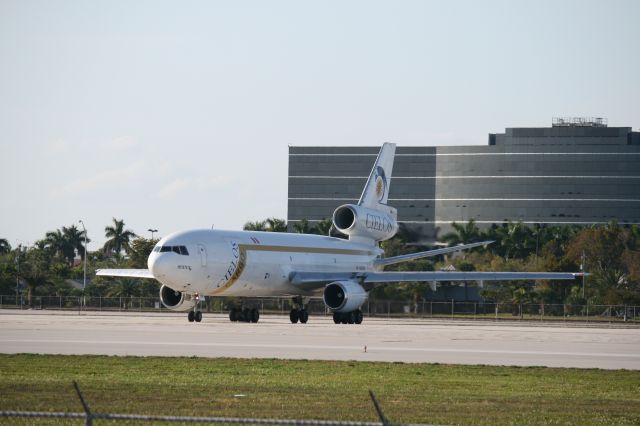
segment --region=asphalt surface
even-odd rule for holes
[[[157,356],[184,356],[382,361],[593,368],[640,370],[640,328],[627,327],[615,328],[606,325],[585,327],[491,322],[466,322],[447,320],[380,319],[366,318],[362,325],[335,325],[329,317],[312,316],[307,324],[291,324],[286,316],[263,316],[257,324],[231,323],[225,315],[205,314],[202,323],[187,323],[186,314],[109,314],[90,312],[61,312],[0,310],[0,353],[82,354]]]

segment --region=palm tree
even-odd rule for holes
[[[286,232],[287,230],[287,224],[285,220],[276,218],[269,218],[267,219],[266,220],[267,230],[270,232]]]
[[[67,263],[72,264],[75,256],[75,249],[68,240],[63,232],[59,229],[47,232],[45,237],[46,245],[52,252],[64,259]]]
[[[467,243],[477,242],[481,240],[481,234],[479,229],[472,218],[465,225],[454,222],[451,224],[455,231],[445,234],[442,238],[443,241],[449,243],[450,246]]]
[[[118,280],[114,283],[110,285],[107,292],[107,296],[112,297],[118,297],[122,299],[123,304],[123,308],[127,309],[128,304],[129,306],[134,302],[131,299],[139,293],[140,284],[137,280],[128,278],[130,279],[124,279]]]
[[[267,231],[267,221],[257,221],[253,222],[249,221],[249,222],[244,223],[243,230],[248,231]]]
[[[333,226],[333,222],[332,218],[326,218],[322,220],[314,227],[315,228],[311,231],[319,235],[326,235],[324,236],[330,235],[331,230]]]
[[[69,245],[75,249],[78,253],[82,259],[84,259],[85,253],[85,238],[84,231],[79,230],[74,224],[69,227],[63,227],[62,230],[63,235]],[[90,239],[86,238],[86,243],[90,242]]]
[[[39,287],[53,283],[47,264],[46,260],[43,256],[44,253],[36,249],[29,249],[26,253],[26,262],[21,263],[20,272],[20,276],[23,278],[27,285],[27,298],[29,306],[33,306],[32,300],[32,296],[35,291]]]
[[[129,246],[131,239],[137,236],[133,231],[124,229],[124,221],[113,218],[113,226],[105,226],[105,235],[108,239],[104,245],[105,252],[111,252],[117,255],[119,255],[123,249],[127,252],[129,251],[130,246]]]
[[[0,254],[5,254],[10,252],[11,250],[11,246],[8,241],[8,240],[4,238],[0,238]]]
[[[298,233],[307,234],[311,233],[312,230],[307,220],[303,219],[293,225],[294,230]]]

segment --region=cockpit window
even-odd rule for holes
[[[163,247],[158,247],[154,248],[154,251],[165,252],[172,252],[176,253],[180,255],[184,255],[188,256],[189,254],[187,248],[184,246],[161,246]]]
[[[153,252],[160,252],[161,248],[161,246],[156,246],[155,248],[154,246]]]

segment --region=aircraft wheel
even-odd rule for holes
[[[250,322],[251,320],[251,310],[248,308],[244,308],[242,312],[242,320],[245,322]]]
[[[352,312],[347,313],[347,319],[349,324],[354,324],[356,319],[356,315],[355,311],[350,311]]]
[[[348,324],[348,313],[343,312],[341,313],[340,314],[340,320],[341,324]]]
[[[252,323],[256,323],[259,321],[260,313],[258,309],[257,308],[253,308],[252,310],[251,308],[251,321]]]
[[[340,324],[341,320],[341,316],[340,313],[336,312],[334,312],[333,315],[333,320],[335,324]]]
[[[356,312],[355,310],[355,324],[361,324],[363,320],[363,314],[361,310],[359,308]]]
[[[194,322],[195,316],[194,311],[189,311],[188,314],[188,321],[190,322]]]
[[[307,323],[309,316],[309,314],[307,310],[305,309],[303,309],[299,311],[299,319],[302,324]]]
[[[291,323],[297,323],[299,319],[299,314],[297,309],[292,309],[290,312],[290,319]]]
[[[197,322],[201,322],[202,320],[202,312],[200,311],[196,311],[194,315],[194,320]]]

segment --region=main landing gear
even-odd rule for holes
[[[333,320],[335,324],[361,324],[363,320],[363,314],[360,309],[348,312],[333,312]]]
[[[230,311],[229,316],[230,321],[235,322],[247,322],[256,323],[259,321],[260,313],[257,308],[244,308],[242,309],[233,307]]]
[[[290,319],[291,323],[297,323],[298,321],[301,323],[307,323],[309,316],[308,310],[305,308],[299,309],[295,309],[295,308],[290,311]]]
[[[307,309],[308,301],[298,295],[291,300],[294,306],[291,310],[289,316],[291,323],[295,324],[299,322],[303,324],[307,323],[309,318],[309,314]]]

